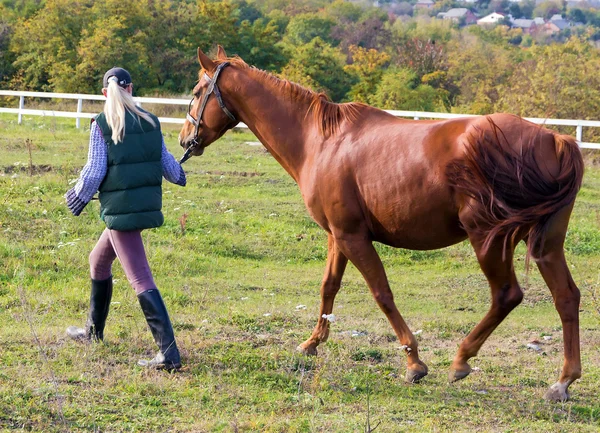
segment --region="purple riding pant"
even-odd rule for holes
[[[112,264],[117,257],[129,282],[138,294],[148,290],[156,288],[146,255],[141,234],[141,230],[133,231],[121,231],[111,230],[107,228],[103,232],[94,248],[90,254],[89,258],[91,278],[95,280],[105,280],[111,277],[112,273]]]

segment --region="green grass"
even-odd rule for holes
[[[524,302],[497,329],[471,364],[479,369],[461,383],[447,384],[448,368],[459,343],[489,308],[489,290],[468,243],[433,252],[412,252],[378,246],[401,311],[412,330],[422,330],[418,337],[423,360],[429,365],[430,373],[419,385],[404,384],[405,360],[386,318],[375,305],[359,272],[349,265],[336,303],[329,341],[319,347],[318,358],[299,356],[294,348],[309,336],[317,319],[320,285],[326,254],[326,236],[306,212],[297,186],[268,153],[245,142],[257,140],[251,135],[234,131],[185,164],[189,182],[186,188],[164,184],[165,226],[143,232],[150,264],[171,314],[186,368],[176,374],[146,371],[136,366],[137,358],[152,356],[155,348],[134,294],[117,262],[114,267],[115,292],[105,335],[106,345],[79,345],[65,339],[65,327],[85,322],[89,293],[87,257],[104,227],[98,219],[98,203],[93,201],[79,218],[70,215],[62,197],[86,160],[88,131],[74,129],[74,121],[27,117],[21,126],[13,116],[0,116],[0,419],[1,431],[90,432],[363,432],[368,419],[377,432],[517,432],[596,432],[600,427],[600,402],[597,397],[600,380],[600,227],[600,169],[589,166],[572,221],[566,248],[573,275],[582,292],[581,319],[583,378],[571,386],[572,400],[561,404],[546,403],[541,397],[557,378],[562,364],[562,328],[548,290],[534,267],[526,280],[523,248],[519,248],[516,265],[522,285],[526,286]],[[164,126],[167,145],[179,157],[176,128]],[[525,348],[528,341],[551,335],[540,354]],[[31,162],[25,140],[31,139]]]

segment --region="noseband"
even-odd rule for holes
[[[223,112],[233,121],[237,122],[237,120],[233,114],[227,109],[224,103],[219,89],[217,85],[217,80],[222,69],[229,65],[229,61],[219,64],[212,79],[205,73],[203,77],[207,79],[209,83],[208,87],[203,96],[197,115],[197,120],[191,113],[192,106],[195,96],[190,102],[186,116],[186,119],[195,127],[193,137],[188,148],[186,150],[179,162],[181,164],[191,158],[192,152],[199,144],[197,139],[199,129],[204,111],[211,93],[215,94],[218,103]]]

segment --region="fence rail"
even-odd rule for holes
[[[104,97],[100,95],[19,91],[0,90],[0,96],[10,96],[19,98],[18,108],[0,107],[0,113],[10,113],[17,114],[19,125],[23,120],[23,115],[32,115],[53,117],[76,118],[76,128],[81,127],[79,119],[90,119],[97,113],[87,113],[82,111],[83,100],[98,101],[103,101]],[[576,128],[575,136],[581,148],[600,149],[600,143],[582,142],[583,128],[600,128],[600,121],[569,119],[524,118],[534,123],[552,126],[572,126]],[[25,98],[66,99],[72,99],[77,101],[77,108],[75,112],[35,109],[25,109]],[[385,110],[396,117],[403,117],[417,119],[427,118],[432,119],[447,119],[463,117],[470,117],[475,115],[462,114],[413,111]],[[190,99],[159,98],[145,97],[133,97],[136,102],[140,107],[144,104],[157,104],[187,106]],[[159,117],[160,123],[183,124],[185,119],[181,118]],[[241,122],[238,127],[247,128]]]

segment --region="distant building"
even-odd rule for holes
[[[536,30],[537,26],[535,21],[534,20],[526,19],[514,19],[512,22],[512,27],[514,28],[518,28],[522,29],[523,33],[530,34],[534,33]]]
[[[549,34],[554,34],[559,32],[567,28],[571,27],[571,23],[569,21],[562,19],[556,19],[548,22],[544,24],[543,29],[544,33]]]
[[[414,9],[431,9],[434,7],[435,3],[433,0],[418,0],[418,2],[414,5]]]
[[[446,20],[450,20],[454,22],[459,22],[464,19],[464,23],[468,25],[476,23],[477,19],[475,15],[469,9],[465,8],[452,8],[446,12],[442,12],[437,15],[438,18]]]
[[[484,26],[497,24],[497,23],[505,18],[510,16],[495,12],[492,13],[478,20],[477,21],[477,25],[479,25]]]

